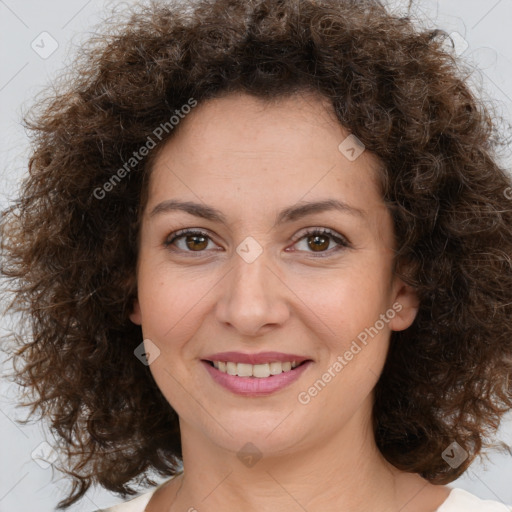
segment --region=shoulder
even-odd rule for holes
[[[149,491],[125,502],[117,504],[105,509],[99,509],[94,512],[144,512],[145,508],[156,491],[170,480],[166,480],[166,481]]]
[[[487,500],[483,500],[464,490],[459,488],[453,488],[445,502],[438,508],[436,512],[512,512],[512,507],[504,505],[505,504],[495,501]]]
[[[124,502],[105,509],[101,509],[94,512],[143,512],[155,490],[153,490],[137,497]]]

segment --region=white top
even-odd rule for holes
[[[512,508],[496,501],[487,500],[483,500],[464,490],[459,488],[453,488],[445,502],[434,512],[512,512]],[[167,483],[167,480],[152,490],[128,501],[108,508],[96,511],[97,512],[144,512],[146,506],[157,489]]]

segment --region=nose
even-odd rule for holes
[[[272,269],[264,251],[257,259],[251,262],[246,261],[236,253],[233,257],[233,265],[231,269],[219,284],[219,290],[220,296],[217,301],[216,310],[216,317],[218,321],[236,330],[239,334],[247,336],[258,336],[273,328],[277,328],[285,323],[289,316],[289,299],[290,291],[276,270]]]

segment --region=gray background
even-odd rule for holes
[[[12,198],[20,178],[25,172],[28,150],[27,138],[20,124],[21,109],[29,107],[35,95],[64,67],[72,61],[73,51],[92,31],[106,9],[116,5],[121,9],[130,2],[95,0],[51,0],[44,2],[33,0],[0,0],[0,209]],[[474,87],[483,88],[486,98],[507,121],[512,120],[512,34],[510,28],[512,17],[512,0],[483,1],[469,0],[420,0],[411,11],[425,25],[441,28],[454,35],[455,49],[469,65],[478,67],[471,79]],[[45,426],[37,422],[32,425],[20,426],[13,420],[25,418],[29,410],[15,407],[15,386],[2,378],[0,385],[0,512],[13,512],[35,510],[42,512],[52,511],[69,487],[69,482],[49,464],[42,468],[31,456],[45,439],[53,441]],[[481,497],[512,504],[512,459],[510,455],[492,452],[486,464],[474,463],[462,478],[450,484],[467,490]],[[83,499],[68,510],[88,512],[124,501],[98,487],[89,491]],[[500,439],[512,444],[512,416],[509,415],[500,432]],[[16,327],[14,319],[2,318],[0,322],[0,334]],[[407,2],[391,0],[390,7],[403,13]],[[505,151],[501,158],[509,170],[512,162],[510,151]],[[59,45],[51,55],[43,54],[52,50],[52,45]],[[11,370],[4,365],[3,371]]]

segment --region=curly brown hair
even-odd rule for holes
[[[347,0],[202,0],[191,2],[155,2],[138,5],[123,18],[103,22],[102,30],[91,37],[60,84],[61,88],[35,104],[23,121],[32,134],[33,149],[19,198],[3,212],[0,228],[5,289],[14,295],[6,311],[20,312],[31,341],[14,334],[16,356],[26,364],[14,372],[18,383],[32,392],[31,415],[38,409],[63,442],[61,450],[69,459],[64,471],[74,479],[70,496],[58,504],[63,510],[81,498],[93,482],[124,496],[136,493],[127,483],[143,475],[143,484],[156,485],[146,474],[149,469],[170,477],[178,471],[182,458],[178,417],[162,395],[149,370],[133,354],[142,339],[142,329],[128,319],[137,292],[135,275],[140,217],[145,205],[148,177],[157,152],[176,131],[168,129],[148,158],[137,159],[124,174],[119,172],[162,123],[192,97],[198,102],[240,91],[271,101],[302,91],[315,91],[330,101],[340,122],[382,161],[382,195],[393,217],[397,247],[394,271],[418,292],[420,307],[412,327],[392,334],[386,365],[375,390],[374,431],[378,447],[389,462],[407,472],[416,472],[433,483],[448,483],[459,477],[485,448],[490,448],[503,414],[512,407],[512,204],[508,196],[512,181],[497,159],[495,120],[484,103],[469,88],[461,65],[446,48],[447,33],[417,26],[410,18],[391,14],[380,2]],[[440,455],[454,439],[470,454],[458,468],[451,468]]]

